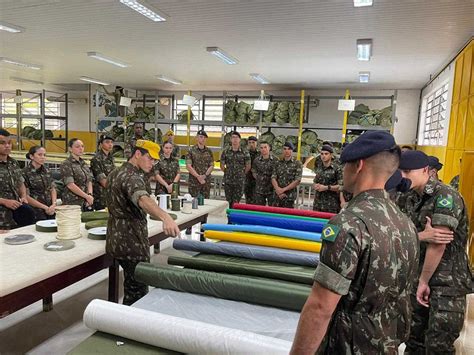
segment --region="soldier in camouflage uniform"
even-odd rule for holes
[[[454,176],[451,180],[449,184],[451,187],[457,191],[459,191],[459,185],[460,175],[455,175],[457,176]]]
[[[246,174],[245,191],[245,200],[247,204],[256,204],[256,181],[254,176],[251,170]],[[254,136],[250,136],[248,139],[248,149],[250,156],[251,161],[250,163],[252,168],[254,160],[259,156],[259,152],[257,150],[257,138]]]
[[[140,122],[134,122],[133,127],[134,132],[133,134],[126,143],[125,146],[124,152],[125,156],[125,158],[129,158],[131,156],[131,152],[134,147],[135,147],[137,139],[138,140],[139,140],[143,139],[144,129],[144,123]]]
[[[322,232],[322,247],[319,263],[314,275],[314,282],[311,293],[302,311],[292,350],[292,354],[310,354],[317,350],[317,354],[398,354],[398,347],[407,337],[411,307],[409,295],[416,276],[419,245],[414,225],[395,205],[384,190],[385,183],[399,165],[400,150],[388,132],[369,132],[362,135],[347,147],[340,157],[344,165],[344,186],[355,195],[345,209],[331,219]]]
[[[180,159],[180,147],[176,144],[174,142],[174,133],[172,130],[168,130],[165,135],[163,141],[164,143],[168,142],[172,144],[173,145],[173,149],[171,155],[174,158]],[[163,154],[163,150],[164,149],[160,150],[160,159],[161,159]]]
[[[57,194],[54,181],[50,172],[44,165],[46,158],[46,152],[45,148],[38,146],[32,146],[26,156],[31,162],[23,169],[23,175],[28,192],[27,198],[29,203],[33,208],[35,213],[35,218],[38,222],[40,220],[53,219],[55,216],[55,211],[57,196]]]
[[[460,194],[452,188],[429,176],[428,158],[422,151],[406,151],[402,156],[400,167],[404,176],[412,181],[411,190],[406,197],[404,209],[416,226],[421,244],[418,287],[413,289],[412,302],[414,308],[413,312],[410,337],[406,344],[406,353],[415,354],[423,353],[455,354],[454,342],[459,335],[463,325],[466,306],[466,294],[473,292],[473,284],[466,251],[468,235],[468,221],[465,203]],[[438,235],[439,242],[431,240]],[[444,232],[445,242],[439,235]]]
[[[70,154],[69,158],[62,163],[60,167],[61,174],[65,187],[63,191],[61,199],[63,205],[80,205],[83,211],[92,209],[94,201],[93,194],[93,186],[92,182],[93,178],[91,171],[85,162],[81,157],[84,153],[84,146],[81,140],[74,138],[68,142]]]
[[[293,158],[292,154],[294,150],[294,145],[290,142],[285,142],[283,149],[283,158],[276,163],[272,175],[272,184],[274,188],[274,206],[282,207],[293,208],[296,198],[297,193],[296,188],[300,184],[302,176],[302,163]]]
[[[186,157],[186,167],[189,172],[189,192],[193,197],[197,197],[201,193],[205,199],[210,197],[211,179],[211,173],[214,167],[214,160],[212,152],[205,144],[208,134],[203,130],[197,131],[197,144],[190,149]]]
[[[91,169],[94,179],[93,189],[94,201],[93,205],[95,210],[101,210],[106,207],[105,190],[107,183],[107,177],[115,168],[114,158],[112,154],[114,138],[104,135],[99,140],[99,149],[90,161]]]
[[[10,133],[4,129],[0,129],[0,181],[2,182],[0,185],[0,230],[16,228],[17,224],[13,218],[13,211],[19,208],[23,203],[27,203],[27,195],[22,172],[17,161],[9,156],[12,145]]]
[[[130,305],[148,293],[148,286],[135,280],[134,273],[136,266],[139,262],[150,262],[150,247],[149,243],[146,217],[147,213],[159,220],[163,220],[163,229],[166,235],[173,236],[178,236],[180,232],[178,227],[169,215],[157,206],[156,202],[150,197],[146,190],[145,182],[143,178],[144,174],[150,171],[155,159],[159,159],[159,145],[150,141],[138,140],[130,159],[120,167],[110,173],[106,190],[106,198],[110,216],[108,220],[106,240],[106,253],[115,258],[124,270],[124,297],[123,304]]]
[[[173,183],[179,183],[180,179],[180,169],[179,162],[177,158],[173,156],[173,144],[168,141],[163,144],[163,148],[160,152],[160,161],[155,165],[153,170],[154,174],[154,177],[157,182],[156,186],[155,195],[164,194],[171,194],[173,189]]]
[[[268,203],[269,207],[273,205],[273,199],[274,191],[271,180],[274,168],[278,160],[271,154],[271,148],[269,143],[265,142],[260,142],[260,155],[253,161],[252,168],[252,173],[256,181],[255,196],[255,204],[261,205],[265,205]]]
[[[251,160],[249,152],[240,146],[241,137],[238,132],[234,131],[231,135],[231,146],[227,148],[222,152],[220,160],[220,167],[224,174],[224,187],[226,200],[231,208],[234,203],[239,203],[244,192],[244,187],[246,179],[246,174],[250,171],[251,165]]]
[[[334,163],[332,158],[333,148],[328,145],[322,145],[320,156],[322,163],[315,168],[314,186],[315,194],[313,206],[313,211],[318,211],[334,213],[339,213],[341,204],[340,195],[340,187],[342,187],[342,171],[339,165]]]

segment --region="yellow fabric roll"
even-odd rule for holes
[[[288,249],[307,251],[319,253],[321,249],[321,243],[312,241],[294,239],[290,238],[279,237],[271,235],[257,234],[241,232],[231,232],[215,231],[209,230],[204,233],[205,238],[214,239],[225,241],[230,241],[239,243],[256,245],[274,247]]]

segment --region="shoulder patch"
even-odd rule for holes
[[[452,209],[453,207],[453,200],[452,196],[439,196],[436,203],[436,207],[439,208],[443,208]]]
[[[327,224],[324,229],[323,229],[321,234],[322,236],[322,240],[330,242],[334,242],[336,238],[340,231],[340,227],[331,224]]]

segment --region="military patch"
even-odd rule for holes
[[[448,197],[440,196],[437,200],[436,207],[439,208],[443,208],[452,209],[453,207],[453,200],[452,196],[446,196]]]
[[[322,235],[322,240],[332,242],[334,242],[338,234],[339,234],[340,228],[337,226],[329,224],[328,223],[324,229],[323,228]]]

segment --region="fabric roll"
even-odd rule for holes
[[[326,223],[328,222],[328,219],[318,218],[300,216],[292,215],[288,215],[275,213],[263,212],[253,211],[247,210],[227,209],[226,211],[228,215],[231,212],[242,214],[257,216],[278,217],[283,218],[301,220],[318,221]]]
[[[287,354],[291,347],[291,342],[231,328],[222,327],[198,321],[175,317],[164,314],[131,307],[96,299],[89,303],[84,313],[84,323],[88,328],[126,338],[162,348],[185,353],[233,354],[240,353],[270,353]]]
[[[299,239],[315,241],[321,241],[321,234],[295,230],[285,229],[266,226],[252,225],[243,225],[209,224],[205,224],[201,226],[203,230],[226,231],[232,232],[236,231],[241,232],[245,232],[258,234],[262,234]]]
[[[245,204],[237,203],[233,205],[233,209],[246,210],[250,210],[255,211],[276,213],[294,215],[310,217],[322,218],[329,219],[331,218],[336,214],[332,213],[315,211],[305,210],[301,210],[290,208],[277,207],[256,205],[250,204]]]
[[[313,285],[313,276],[315,269],[311,267],[298,266],[266,261],[262,261],[219,255],[208,255],[202,254],[194,257],[186,257],[172,256],[168,257],[168,264],[182,266],[193,269],[233,274],[254,276],[287,281],[304,284]]]
[[[302,240],[272,236],[268,235],[237,232],[205,231],[204,234],[205,238],[248,244],[281,248],[314,252],[319,254],[321,247],[321,243],[317,242]]]
[[[290,229],[310,232],[321,233],[322,230],[326,223],[318,221],[300,220],[291,219],[282,217],[273,217],[259,216],[257,217],[249,215],[236,212],[232,212],[228,214],[229,223],[236,224],[258,225],[267,226],[285,229]]]
[[[81,220],[83,223],[98,220],[107,220],[109,216],[109,213],[104,211],[91,211],[87,212],[82,212],[81,216]]]
[[[219,243],[195,241],[189,240],[173,239],[173,248],[177,250],[183,250],[218,255],[227,255],[257,260],[278,262],[297,265],[316,267],[319,261],[319,254],[308,252],[278,248],[241,244],[229,242],[219,242]]]
[[[137,281],[151,286],[178,291],[207,295],[226,299],[276,307],[279,308],[300,311],[304,304],[311,290],[311,286],[284,281],[279,281],[256,277],[247,277],[190,269],[186,269],[168,266],[155,265],[147,263],[139,263],[135,270],[135,277]]]

